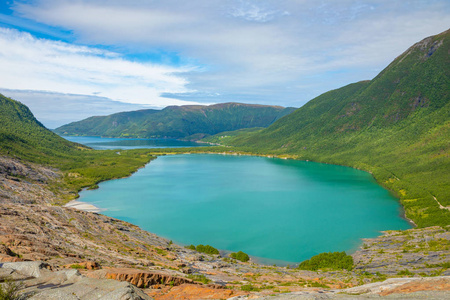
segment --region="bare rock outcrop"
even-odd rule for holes
[[[47,188],[47,184],[58,180],[62,176],[59,172],[50,168],[30,163],[25,163],[18,159],[4,156],[0,156],[0,203],[6,202],[13,203],[21,203],[25,204],[36,203],[53,203],[58,201],[57,195]]]
[[[145,288],[156,285],[165,285],[176,286],[187,283],[193,284],[194,282],[191,280],[186,278],[175,276],[162,272],[155,272],[145,271],[137,269],[123,268],[113,268],[109,269],[104,269],[90,273],[87,276],[94,278],[101,278],[112,279],[120,281],[125,281],[130,283],[140,288]]]
[[[437,226],[418,229],[411,229],[403,231],[385,231],[382,236],[376,238],[364,239],[364,243],[361,249],[352,254],[355,264],[355,270],[374,274],[378,273],[390,275],[396,275],[402,272],[408,274],[433,275],[450,275],[450,271],[444,266],[450,262],[450,227],[444,228]]]
[[[174,300],[197,299],[226,299],[237,296],[241,295],[245,295],[248,293],[226,289],[219,289],[211,288],[206,286],[198,285],[187,284],[183,284],[173,288],[168,292],[164,294],[157,297],[158,300]]]
[[[450,283],[450,276],[422,278],[417,277],[409,278],[391,278],[381,282],[377,282],[342,290],[327,290],[305,291],[291,293],[281,294],[273,296],[265,296],[257,299],[274,300],[302,300],[325,299],[381,299],[385,298],[392,299],[423,299],[434,300],[449,299]],[[241,299],[232,297],[233,300]]]
[[[23,287],[22,295],[27,299],[38,300],[50,299],[65,300],[81,300],[97,299],[110,300],[135,300],[152,299],[140,290],[129,283],[125,282],[118,282],[114,280],[89,278],[80,274],[78,270],[70,269],[72,270],[52,271],[50,265],[43,262],[31,262],[5,263],[1,265],[0,272],[0,277],[7,277],[16,280],[21,280]]]

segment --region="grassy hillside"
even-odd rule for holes
[[[201,139],[201,142],[212,143],[217,144],[221,144],[225,143],[229,140],[233,139],[235,137],[240,135],[244,133],[248,133],[253,132],[260,131],[265,128],[259,127],[255,127],[253,128],[248,128],[240,129],[233,131],[229,131],[221,132],[217,134]]]
[[[381,184],[395,192],[404,206],[407,217],[413,220],[420,227],[435,225],[450,225],[450,211],[439,206],[450,206],[450,174],[449,151],[450,123],[450,30],[426,39],[414,45],[397,58],[374,79],[353,84],[326,93],[314,99],[293,113],[281,119],[262,131],[244,134],[228,140],[228,144],[239,146],[245,150],[254,152],[290,155],[297,158],[350,166],[366,170],[372,173]]]
[[[87,149],[86,147],[69,142],[48,130],[38,121],[34,117],[30,110],[25,106],[19,102],[15,101],[0,94],[0,152],[4,154],[11,154],[26,160],[45,163],[51,163],[56,156],[63,157],[70,153],[74,153],[83,149]]]
[[[93,186],[100,181],[127,176],[153,158],[147,150],[120,151],[120,155],[114,151],[95,151],[82,145],[67,141],[44,127],[33,115],[27,107],[19,102],[6,97],[0,94],[0,155],[14,157],[26,162],[37,163],[54,167],[60,169],[64,173],[63,183],[59,183],[59,186],[55,186],[55,191],[62,185],[72,191],[67,198],[73,198],[82,187]]]
[[[295,108],[285,108],[277,106],[254,105],[235,103],[226,103],[208,106],[171,106],[161,110],[144,110],[119,113],[107,116],[91,117],[81,121],[68,124],[57,128],[55,132],[66,135],[104,136],[113,137],[137,137],[141,138],[160,137],[183,138],[187,137],[211,135],[221,132],[254,127],[267,127],[278,119],[292,112]]]

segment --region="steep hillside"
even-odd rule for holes
[[[13,157],[27,164],[36,163],[59,169],[63,176],[62,180],[54,179],[56,193],[63,189],[68,191],[63,197],[69,199],[76,197],[76,192],[83,187],[93,186],[100,181],[127,176],[133,172],[153,158],[146,150],[121,151],[120,156],[114,151],[95,151],[82,145],[70,142],[45,128],[33,115],[27,107],[19,102],[6,97],[0,94],[0,156]],[[1,166],[9,173],[16,171],[14,164]],[[29,181],[34,182],[33,178],[26,177]]]
[[[450,224],[450,211],[444,207],[450,207],[449,171],[450,103],[450,30],[428,38],[414,45],[396,59],[373,80],[355,83],[336,90],[330,91],[314,99],[290,115],[276,122],[266,129],[255,133],[243,134],[227,142],[254,152],[294,155],[298,158],[351,166],[371,171],[380,183],[397,193],[406,210],[406,215],[421,226]]]
[[[208,106],[169,106],[162,110],[144,110],[119,113],[107,116],[91,117],[81,121],[68,124],[60,127],[55,130],[58,134],[71,135],[103,136],[114,137],[138,137],[142,138],[157,137],[183,138],[194,135],[201,137],[218,133],[224,131],[230,131],[243,128],[260,127],[267,127],[275,121],[295,110],[294,108],[285,108],[277,106],[253,105],[237,103],[226,103]]]
[[[38,121],[35,118],[29,109],[24,105],[19,102],[6,97],[0,94],[0,153],[14,155],[26,160],[44,162],[49,162],[56,157],[66,156],[85,148],[84,146],[72,143],[60,137],[47,129]]]

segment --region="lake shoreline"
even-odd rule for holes
[[[72,208],[79,210],[88,212],[99,213],[104,211],[107,209],[102,209],[95,206],[91,204],[84,202],[76,200],[72,200],[63,206],[63,207]]]
[[[227,168],[222,172],[217,169],[220,166],[216,164],[214,168],[211,167],[211,160],[214,155],[211,156],[205,153],[207,155],[189,155],[185,156],[176,158],[171,155],[166,156],[157,154],[159,159],[153,161],[147,170],[136,179],[132,182],[130,179],[117,181],[113,184],[108,183],[104,186],[100,185],[100,190],[104,190],[103,187],[114,187],[114,189],[128,188],[126,189],[136,190],[143,186],[150,186],[149,182],[158,182],[164,177],[159,174],[154,174],[155,171],[151,171],[150,169],[158,170],[158,172],[164,170],[172,170],[169,172],[165,171],[170,177],[172,181],[181,182],[181,179],[175,180],[176,176],[180,176],[189,170],[191,172],[198,172],[198,166],[202,166],[199,162],[208,159],[209,164],[207,170],[214,171],[215,176],[207,177],[213,180],[217,180],[229,184],[224,184],[228,190],[228,198],[231,192],[229,189],[230,178],[235,178],[235,175],[227,175],[226,170],[231,170],[229,164],[227,164]],[[161,203],[156,202],[152,204],[152,210],[142,215],[143,219],[139,223],[137,219],[140,215],[140,211],[134,211],[128,215],[134,216],[130,219],[121,219],[133,223],[140,227],[155,233],[161,236],[172,239],[182,244],[201,243],[208,243],[219,249],[236,250],[241,250],[245,252],[246,249],[242,247],[238,248],[230,248],[226,245],[221,245],[220,242],[213,242],[205,237],[188,239],[183,235],[180,237],[176,235],[169,235],[173,233],[167,229],[167,222],[174,225],[177,221],[174,216],[173,211],[171,211],[170,207],[174,207],[175,203],[170,202],[170,204],[174,204],[166,207]],[[104,192],[100,194],[100,191],[94,190],[96,191],[84,191],[88,194],[82,194],[80,200],[95,204],[101,207],[107,208],[109,207],[114,209],[104,213],[110,217],[119,218],[124,217],[126,211],[132,211],[132,208],[126,206],[130,203],[115,202],[111,203],[115,199],[118,194],[118,190]],[[273,158],[280,163],[277,163],[271,159],[262,161],[266,163],[261,164],[259,159],[253,158],[250,156],[244,155],[248,157],[243,161],[252,166],[246,169],[249,170],[256,170],[256,168],[260,168],[261,172],[253,171],[257,173],[252,175],[247,171],[246,178],[259,178],[256,174],[278,174],[277,169],[273,169],[286,165],[285,164],[294,164],[296,165],[300,163],[303,167],[304,164],[299,161],[291,160],[293,161],[289,163],[282,159],[280,160]],[[167,189],[163,188],[160,190],[154,190],[150,198],[141,193],[137,197],[130,196],[126,196],[136,200],[135,207],[144,207],[144,204],[148,206],[149,199],[153,199],[157,198],[157,193],[161,193],[163,199],[185,199],[187,194],[183,192],[183,196],[177,195],[183,191],[179,189]],[[248,254],[259,257],[272,258],[282,261],[289,263],[301,261],[317,253],[309,253],[309,251],[304,250],[300,250],[293,253],[285,255],[291,255],[291,257],[273,256],[264,253],[250,252]],[[235,211],[233,216],[239,220],[246,220],[254,226],[261,218],[261,214],[253,215],[248,213],[254,203],[250,200],[242,201],[235,200],[239,203],[230,204],[231,200],[227,198],[227,204],[236,207],[238,206],[242,208],[244,204],[249,206],[248,209],[244,209],[242,213],[242,216],[235,216],[239,213]],[[290,180],[283,180],[279,179],[275,182],[273,178],[269,181],[262,185],[270,190],[276,186],[278,190],[285,182],[287,184],[286,189],[290,193],[294,193],[290,190],[293,186],[289,185]],[[335,170],[331,173],[325,172],[327,173],[320,172],[322,175],[329,174],[323,180],[327,181],[337,179],[335,172],[339,173],[339,178],[341,178],[343,174],[355,174],[355,170],[351,168],[344,168],[347,170],[342,170],[339,167],[338,171]],[[252,191],[256,189],[258,190],[261,188],[256,183],[256,181],[248,181],[245,186],[244,192]],[[361,235],[356,238],[363,238],[379,236],[379,230],[388,229],[402,229],[394,227],[388,228],[385,227],[376,229],[377,233],[370,233],[370,235]],[[230,162],[231,157],[229,158],[224,157],[221,153],[216,153],[216,157],[217,163],[226,162]],[[292,200],[293,205],[301,206],[306,209],[310,209],[312,207],[305,202],[305,204],[299,204],[300,202]],[[217,220],[216,219],[211,223],[216,225],[221,231],[223,228],[227,228],[228,225],[224,225]],[[328,247],[325,242],[321,242],[320,245],[322,252],[332,251]],[[285,217],[288,213],[284,210],[278,207],[275,216],[283,215]],[[197,175],[190,179],[194,181],[187,186],[199,186]],[[352,247],[346,248],[343,246],[336,248],[341,251],[350,250],[354,250],[354,245],[350,246]],[[151,180],[147,180],[148,177],[143,175],[148,173],[157,177],[157,179]],[[306,168],[302,167],[306,171],[312,169],[313,166],[308,163]],[[349,201],[347,196],[341,196],[339,201]],[[296,240],[295,244],[299,244],[296,248],[303,249],[301,242]],[[242,163],[242,159],[237,160],[233,159],[233,164]],[[99,195],[92,198],[86,197],[91,193]],[[195,226],[202,229],[205,225],[199,223]],[[168,215],[162,220],[158,221],[164,213]],[[187,162],[193,160],[198,163],[190,162],[194,165],[187,165]],[[341,207],[345,210],[345,206],[341,206],[337,204],[333,204],[338,208]],[[196,203],[201,200],[197,195],[195,204]],[[153,211],[158,211],[159,214],[153,215]],[[287,172],[285,176],[292,175],[291,172]],[[176,168],[171,168],[167,169],[168,166],[176,166]],[[204,222],[206,217],[202,216],[201,220]],[[220,222],[227,222],[225,217]],[[363,178],[371,176],[366,173]],[[177,207],[183,204],[176,202]],[[203,174],[204,168],[201,173],[192,173],[194,174]],[[289,218],[290,220],[294,220],[295,216]],[[298,257],[301,252],[304,257]],[[213,183],[205,185],[208,186],[213,186]],[[214,214],[212,215],[216,215],[216,211],[213,208]],[[239,192],[234,192],[235,194],[239,196]],[[332,190],[332,185],[327,189]],[[326,234],[321,233],[318,235],[322,236]],[[329,168],[322,165],[322,168]],[[270,179],[264,177],[266,181]],[[302,191],[306,194],[306,189]],[[264,200],[268,203],[269,199]],[[205,205],[209,202],[202,203]],[[379,184],[372,183],[377,186]],[[311,197],[303,197],[308,199]],[[406,225],[408,229],[411,227]],[[339,244],[338,240],[335,244]],[[257,196],[262,198],[262,195]],[[293,251],[289,250],[288,253]],[[118,211],[122,211],[119,214]],[[173,220],[169,218],[175,218]],[[253,220],[251,222],[247,220]],[[381,194],[385,192],[380,192]],[[395,215],[398,215],[394,212]]]
[[[407,222],[413,228],[417,226],[412,220],[406,217],[403,206],[395,192],[389,189],[378,180],[374,175],[372,171],[364,168],[333,163],[305,159],[299,155],[283,154],[256,153],[233,149],[217,151],[201,147],[197,149],[193,148],[182,149],[186,147],[182,147],[178,150],[175,150],[175,148],[169,147],[167,148],[155,148],[155,153],[153,154],[157,157],[168,155],[181,154],[212,154],[230,156],[245,156],[262,157],[275,159],[299,161],[320,163],[329,165],[349,167],[353,169],[364,171],[370,174],[377,184],[385,189],[389,190],[399,203],[400,202],[401,212],[399,212],[399,217]],[[98,208],[93,205],[79,201],[70,202],[66,205],[84,211],[97,212],[106,211]],[[346,252],[353,252],[357,249],[351,249]],[[382,235],[382,230],[376,235],[378,236]],[[130,177],[134,174],[129,174],[131,175],[126,177]],[[288,262],[290,261],[282,260]]]

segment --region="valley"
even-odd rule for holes
[[[64,139],[44,127],[22,103],[0,95],[0,257],[1,263],[0,274],[7,285],[10,281],[22,283],[21,290],[31,299],[47,299],[58,294],[64,299],[91,299],[97,292],[107,299],[222,299],[226,298],[247,299],[270,297],[274,299],[359,299],[385,297],[416,299],[441,299],[448,297],[450,289],[450,202],[448,181],[449,159],[449,64],[450,30],[416,43],[372,80],[359,82],[323,94],[290,114],[271,116],[269,125],[252,124],[266,129],[244,129],[231,133],[193,131],[166,135],[178,138],[188,138],[200,133],[195,139],[209,135],[204,141],[223,144],[209,147],[114,150],[96,150]],[[195,246],[186,248],[122,220],[95,213],[82,211],[61,206],[77,198],[82,188],[97,189],[100,182],[131,176],[145,166],[149,168],[165,154],[223,153],[236,156],[243,154],[318,162],[351,167],[369,172],[379,183],[399,198],[407,216],[417,227],[408,230],[383,232],[381,236],[363,240],[361,248],[350,255],[342,254],[346,262],[353,261],[350,267],[336,268],[339,262],[333,262],[314,270],[303,270],[293,266],[262,265],[253,261],[243,262],[225,255],[202,253]],[[238,128],[232,126],[222,129],[228,132]],[[120,135],[142,137],[143,133]],[[277,107],[277,113],[283,114],[284,108]],[[242,105],[232,103],[234,108]]]

